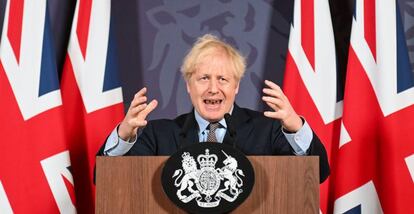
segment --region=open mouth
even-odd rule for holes
[[[220,99],[206,99],[202,101],[204,102],[204,103],[208,105],[213,105],[220,104],[224,101]]]

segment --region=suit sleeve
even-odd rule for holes
[[[324,146],[321,142],[318,137],[314,132],[313,134],[313,138],[310,147],[307,152],[308,155],[313,156],[319,156],[320,179],[320,183],[324,182],[330,174],[330,168],[326,151]]]
[[[312,140],[308,149],[305,153],[309,156],[318,156],[319,158],[320,183],[326,180],[330,173],[330,169],[329,165],[326,151],[323,145],[317,135],[312,131],[313,137],[312,135]],[[271,138],[273,154],[278,155],[295,155],[294,149],[293,149],[283,133],[280,124],[277,122],[273,122]]]
[[[156,139],[154,134],[154,130],[153,125],[150,120],[146,127],[139,131],[137,140],[128,152],[123,155],[126,156],[133,156],[140,155],[144,156],[149,155],[156,155],[156,142],[155,144]],[[105,141],[105,142],[100,148],[96,155],[99,156],[104,156],[105,154],[105,145],[108,139],[108,138],[112,136],[110,134]]]
[[[129,151],[124,155],[127,156],[148,156],[157,155],[157,147],[155,134],[154,130],[154,126],[152,122],[153,121],[150,121],[145,128],[143,128],[141,132],[138,133],[138,137],[137,141]]]

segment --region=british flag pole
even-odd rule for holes
[[[357,0],[355,4],[347,71],[344,100],[343,125],[348,131],[345,138],[341,132],[341,139],[337,156],[337,163],[334,192],[335,201],[334,206],[334,213],[414,213],[414,208],[412,204],[414,196],[414,143],[414,124],[412,120],[414,116],[414,82],[409,61],[404,32],[398,6],[396,1],[380,0]]]
[[[1,117],[0,128],[0,135],[7,139],[0,142],[2,153],[0,157],[0,212],[33,213],[55,213],[59,212],[70,213],[76,213],[73,187],[74,183],[71,168],[70,156],[67,147],[63,119],[61,92],[59,83],[52,37],[51,33],[46,0],[35,1],[31,0],[9,0],[7,2],[0,46],[0,113]]]

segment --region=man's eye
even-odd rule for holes
[[[201,80],[208,80],[208,77],[206,76],[204,76],[199,79]]]

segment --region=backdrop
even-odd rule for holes
[[[161,105],[151,114],[149,118],[172,118],[191,109],[191,104],[185,88],[185,84],[180,75],[179,68],[183,58],[197,37],[207,33],[213,33],[238,48],[248,59],[247,73],[241,83],[240,91],[236,101],[239,105],[259,110],[264,108],[260,98],[263,79],[268,79],[282,85],[289,33],[290,23],[293,12],[293,0],[213,0],[209,1],[167,0],[154,0],[150,1],[138,0],[118,0],[112,2],[112,20],[118,52],[117,57],[119,64],[119,73],[123,90],[124,102],[127,107],[136,92],[145,85],[149,90],[148,97],[157,99]],[[335,36],[338,62],[338,96],[342,97],[347,60],[354,0],[329,0]],[[72,0],[63,1],[57,0],[48,0],[48,6],[55,42],[58,65],[62,69],[66,51],[72,19],[76,1]],[[414,0],[398,0],[401,11],[411,63],[414,63]],[[1,25],[4,17],[5,0],[1,0]]]
[[[294,1],[288,0],[239,0],[235,1],[229,0],[196,1],[180,0],[155,0],[149,1],[127,0],[112,1],[111,27],[114,32],[118,64],[124,99],[124,103],[128,106],[134,94],[145,85],[149,90],[148,97],[157,99],[161,105],[151,114],[149,118],[172,118],[191,109],[190,101],[185,88],[185,84],[180,75],[179,68],[185,54],[194,42],[196,38],[206,33],[213,33],[238,48],[248,60],[248,65],[246,75],[242,81],[237,101],[239,105],[259,110],[263,108],[260,96],[264,79],[269,79],[282,86],[285,61]],[[58,71],[62,71],[68,40],[76,1],[48,0],[48,7],[58,63]],[[351,20],[352,1],[334,0],[330,2],[336,38],[339,62],[337,72],[339,73],[338,86],[341,91],[346,62]],[[412,20],[413,9],[407,0],[401,2],[407,22],[407,34],[412,24],[408,21]],[[1,20],[4,16],[5,0],[1,0]]]

